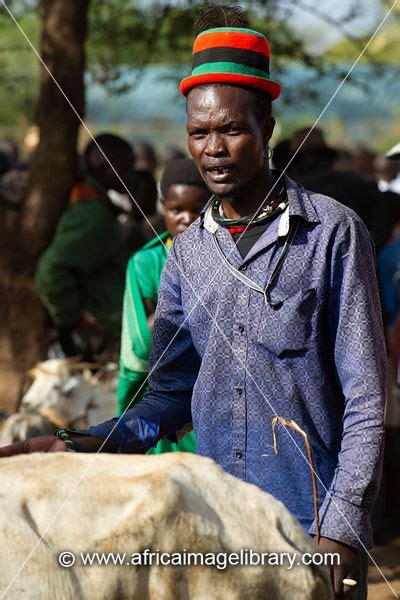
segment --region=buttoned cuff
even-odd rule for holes
[[[373,540],[370,511],[348,502],[333,494],[328,493],[319,511],[320,525],[320,533],[321,537],[329,538],[341,543],[346,544],[357,549],[362,549],[364,544],[365,549],[370,549],[373,545]],[[310,534],[316,535],[315,521],[309,531]]]
[[[128,420],[123,417],[119,419],[116,417],[99,425],[89,427],[87,434],[106,440],[115,448],[117,453],[145,453],[158,442],[160,430],[160,421],[146,419],[144,416],[139,415]]]

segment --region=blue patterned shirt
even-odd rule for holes
[[[213,459],[229,473],[258,486],[282,501],[308,531],[315,532],[312,481],[304,440],[298,432],[277,425],[277,455],[273,448],[272,421],[277,415],[294,421],[309,437],[317,478],[321,535],[356,547],[372,545],[370,516],[380,478],[384,430],[384,403],[386,395],[386,355],[372,241],[363,223],[352,210],[325,196],[305,190],[286,178],[289,208],[271,224],[243,260],[229,231],[213,222],[209,204],[199,219],[174,241],[161,281],[150,360],[149,390],[142,401],[127,412],[112,433],[116,418],[88,430],[90,434],[103,438],[109,436],[122,453],[152,446],[161,432],[174,433],[191,420],[198,439],[197,452]],[[258,286],[264,287],[281,253],[293,220],[300,225],[284,260],[270,287],[271,307],[261,294],[239,280],[227,267],[212,238],[214,234],[231,264]]]

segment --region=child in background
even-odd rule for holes
[[[161,199],[167,231],[151,241],[131,256],[127,268],[124,299],[119,381],[118,386],[118,416],[141,400],[147,387],[145,383],[148,373],[148,362],[152,331],[161,275],[173,238],[187,229],[190,224],[197,219],[210,194],[192,159],[179,159],[168,164],[161,179]],[[149,453],[158,453],[170,451],[194,451],[196,443],[194,432],[190,432],[177,444],[162,439]]]

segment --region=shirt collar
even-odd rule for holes
[[[218,228],[218,224],[214,220],[212,216],[212,209],[214,198],[214,194],[209,200],[203,209],[200,214],[200,226],[203,227],[209,231],[214,234]]]
[[[320,223],[320,220],[308,194],[305,189],[287,176],[284,175],[289,205],[289,217],[298,216],[311,223]]]
[[[316,211],[310,200],[308,195],[304,188],[285,175],[284,176],[289,205],[288,209],[283,212],[280,219],[278,233],[279,237],[287,235],[289,228],[289,221],[291,216],[299,216],[309,222],[319,223],[320,221]],[[199,225],[212,233],[216,232],[219,226],[214,220],[212,216],[212,207],[214,196],[212,196],[203,209],[200,214],[200,221]]]

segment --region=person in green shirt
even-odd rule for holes
[[[151,241],[131,256],[127,267],[123,309],[119,379],[117,396],[119,416],[142,399],[146,386],[148,371],[148,362],[152,331],[160,281],[162,272],[172,240],[177,235],[186,230],[189,225],[197,219],[210,194],[192,159],[179,159],[168,164],[162,177],[160,186],[162,207],[167,231]],[[162,439],[156,447],[150,450],[148,454],[157,454],[170,451],[183,451],[194,452],[196,443],[195,432],[190,432],[177,444]]]
[[[87,360],[93,360],[99,352],[113,349],[117,354],[121,325],[121,312],[126,264],[129,256],[118,220],[119,210],[111,201],[106,190],[126,191],[122,182],[128,181],[133,172],[134,155],[130,144],[118,136],[104,132],[88,144],[83,156],[84,175],[79,178],[72,187],[68,205],[61,217],[51,243],[39,260],[35,276],[36,289],[56,329],[58,339],[66,356],[80,355]]]

